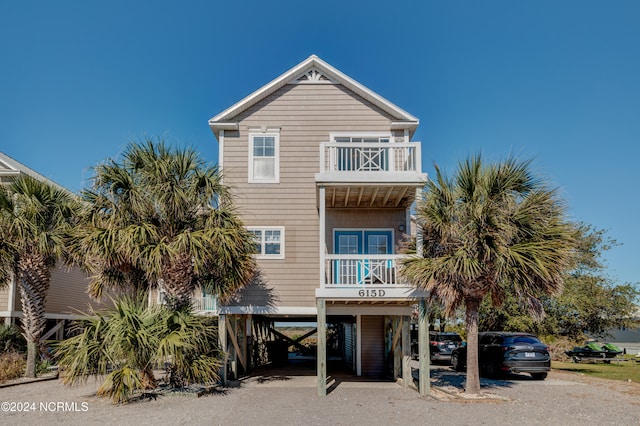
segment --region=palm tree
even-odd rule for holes
[[[27,360],[26,377],[36,377],[36,360],[41,336],[45,327],[44,313],[52,270],[58,262],[66,259],[69,230],[74,223],[78,209],[78,202],[70,192],[46,182],[39,181],[29,176],[20,176],[7,186],[0,188],[0,227],[3,237],[0,246],[0,283],[7,283],[12,275],[16,279],[22,304],[22,328],[27,344]]]
[[[192,383],[211,384],[217,382],[221,356],[216,340],[217,330],[214,318],[194,315],[191,311],[173,311],[159,305],[147,306],[144,295],[124,296],[115,301],[112,309],[84,314],[87,319],[75,324],[75,335],[55,345],[55,356],[64,372],[63,383],[70,385],[85,381],[90,377],[105,379],[96,394],[110,398],[116,403],[126,402],[134,395],[154,390],[158,385],[153,371],[154,366],[170,364],[167,380],[176,388]]]
[[[480,392],[478,357],[478,311],[483,298],[488,297],[494,305],[499,305],[508,294],[514,294],[519,302],[535,317],[541,318],[544,314],[539,297],[545,294],[559,294],[563,287],[562,273],[571,259],[573,244],[573,229],[564,218],[563,204],[555,190],[548,189],[544,181],[533,176],[529,169],[531,163],[510,158],[501,163],[485,164],[479,154],[461,162],[454,177],[449,178],[436,166],[436,179],[427,183],[424,199],[417,205],[417,221],[423,232],[423,256],[409,256],[403,264],[403,273],[406,278],[442,302],[448,315],[453,315],[457,307],[464,306],[465,312],[468,347],[466,393],[475,394]]]
[[[96,167],[92,188],[83,191],[82,196],[87,205],[82,224],[77,230],[77,242],[74,248],[77,258],[93,275],[91,292],[98,297],[105,288],[128,289],[133,292],[158,286],[165,294],[168,305],[177,310],[189,305],[195,289],[199,287],[224,297],[233,293],[248,282],[254,272],[253,238],[233,210],[230,190],[223,185],[221,174],[218,169],[207,166],[197,153],[190,149],[183,150],[171,149],[163,143],[147,140],[141,144],[129,144],[120,161],[110,160]]]

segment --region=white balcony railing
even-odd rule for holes
[[[217,312],[218,308],[218,303],[217,297],[210,295],[206,295],[204,296],[194,297],[193,302],[194,310],[198,311]]]
[[[399,278],[397,265],[401,255],[346,255],[326,254],[326,282],[325,286],[333,286],[337,287],[346,286],[362,286],[373,285],[404,286],[408,284]]]
[[[363,172],[421,172],[421,155],[419,142],[397,143],[335,143],[325,142],[321,144],[320,161],[320,173],[331,173],[338,172],[342,173]]]

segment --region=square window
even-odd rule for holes
[[[258,258],[275,258],[284,259],[284,227],[249,227],[248,230],[255,236],[255,253]]]

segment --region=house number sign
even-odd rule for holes
[[[360,289],[358,292],[358,296],[361,297],[384,297],[386,293],[385,290],[381,289]]]

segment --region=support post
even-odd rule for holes
[[[402,339],[401,343],[402,349],[402,371],[403,387],[407,387],[413,380],[410,362],[411,360],[411,343],[409,326],[410,322],[410,316],[402,316]]]
[[[400,377],[402,373],[402,351],[401,344],[402,346],[401,335],[401,321],[399,316],[394,316],[391,321],[393,330],[393,339],[392,343],[393,359],[393,374],[394,380]]]
[[[419,388],[421,397],[430,395],[430,359],[428,335],[428,307],[425,298],[421,298],[419,304],[419,320],[418,329],[419,351]]]
[[[322,397],[326,396],[327,386],[327,372],[326,357],[327,353],[326,348],[326,304],[325,299],[317,298],[316,302],[317,304],[317,382],[317,388],[318,396]]]
[[[222,384],[225,385],[227,384],[227,362],[228,358],[227,345],[227,341],[226,337],[227,333],[226,326],[226,315],[219,315],[218,320],[218,335],[219,345],[224,354],[224,358],[220,370],[220,379]]]

